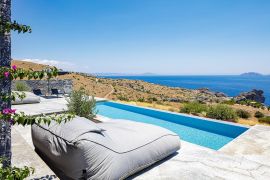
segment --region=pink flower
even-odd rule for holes
[[[16,109],[10,109],[10,113],[13,114],[16,112]]]
[[[14,64],[12,67],[13,70],[16,70],[17,68],[16,64],[15,66]]]
[[[2,113],[6,115],[10,114],[14,114],[16,111],[16,109],[15,109],[5,108],[7,109],[3,109],[2,112]]]
[[[10,73],[8,72],[4,72],[4,76],[7,78],[8,78]]]
[[[2,113],[6,115],[9,114],[9,109],[3,109]]]

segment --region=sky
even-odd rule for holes
[[[91,73],[99,72],[110,73],[149,73],[176,75],[232,75],[252,71],[270,75],[270,0],[265,0],[13,0],[12,9],[12,19],[24,24],[30,25],[33,31],[31,34],[12,34],[12,58],[50,64],[55,65],[63,69]]]

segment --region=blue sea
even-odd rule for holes
[[[270,105],[270,76],[110,76],[107,78],[120,79],[142,80],[144,81],[157,84],[173,87],[179,87],[191,89],[205,88],[209,88],[211,90],[225,93],[229,96],[235,96],[242,92],[251,91],[253,89],[258,89],[263,90],[266,98],[265,104]]]

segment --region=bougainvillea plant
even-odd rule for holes
[[[17,113],[15,109],[9,108],[5,108],[0,111],[0,119],[8,122],[12,125],[18,124],[23,126],[27,125],[31,125],[35,123],[42,124],[40,123],[51,125],[49,124],[53,121],[60,123],[69,121],[74,118],[74,114],[57,114],[33,116],[27,115],[22,112]],[[14,65],[10,68],[6,67],[0,67],[0,78],[9,78],[10,80],[23,79],[27,78],[28,79],[41,79],[45,78],[50,79],[57,76],[58,72],[57,68],[53,67],[41,71],[25,70]],[[4,167],[6,168],[0,166],[0,174],[0,179],[24,179],[34,173],[34,169],[30,167],[16,168],[18,167]],[[23,99],[26,97],[24,92],[12,92],[11,95],[3,93],[0,93],[0,97],[3,102],[8,102],[17,99],[15,98]],[[0,158],[0,165],[2,161]]]
[[[15,21],[11,22],[5,22],[0,19],[0,32],[9,33],[11,31],[17,31],[19,33],[24,33],[28,32],[31,33],[32,31],[31,27],[26,25],[20,24],[19,23]]]
[[[34,169],[30,167],[25,166],[22,168],[15,167],[11,167],[1,168],[0,166],[0,179],[7,180],[22,180],[28,177],[29,177],[29,175],[34,173]],[[4,159],[0,159],[0,165],[3,160]]]
[[[44,70],[38,71],[29,70],[25,70],[21,68],[17,68],[15,65],[10,68],[4,67],[0,67],[0,78],[8,78],[12,80],[21,79],[19,80],[27,78],[28,80],[33,79],[38,79],[40,80],[44,78],[51,79],[52,77],[56,77],[58,74],[58,70],[56,67],[52,67]],[[4,93],[0,93],[0,97],[3,102],[5,102],[13,100],[16,98],[24,99],[25,97],[25,93],[21,92],[12,92],[11,95],[6,94]],[[0,111],[0,115],[7,115],[9,116],[13,114],[15,114],[15,110],[13,110],[9,108],[5,109],[3,109],[1,113]],[[2,118],[4,117],[0,116]]]
[[[10,129],[10,125],[18,124],[25,125],[30,125],[36,123],[42,123],[49,124],[53,120],[59,123],[64,122],[71,120],[74,116],[71,114],[50,115],[32,116],[25,115],[24,113],[17,113],[15,109],[7,108],[11,106],[10,105],[11,101],[17,98],[21,99],[25,98],[25,93],[11,92],[10,94],[10,81],[16,79],[36,79],[51,78],[57,76],[57,68],[52,68],[41,71],[26,70],[19,68],[15,66],[9,67],[11,51],[10,32],[13,31],[20,33],[31,33],[32,31],[31,27],[26,25],[20,24],[15,21],[11,21],[11,0],[2,0],[0,6],[1,4],[0,13],[0,35],[1,45],[0,62],[3,67],[0,66],[0,78],[1,82],[0,86],[6,87],[0,91],[0,121],[5,123],[1,124],[0,131],[3,136],[3,142],[6,141],[7,145],[1,146],[6,148],[4,150],[0,149],[1,154],[0,161],[0,179],[17,180],[21,180],[26,178],[30,175],[34,173],[33,168],[26,167],[20,168],[10,166],[11,158],[10,142],[11,136]]]
[[[54,114],[50,115],[30,116],[22,112],[16,113],[16,109],[6,108],[0,112],[0,119],[8,122],[12,125],[19,124],[24,126],[27,125],[31,125],[35,123],[39,124],[41,123],[49,125],[53,120],[58,123],[70,121],[75,116],[72,114]],[[11,80],[18,79],[25,79],[23,78],[32,79],[41,79],[45,78],[49,79],[58,75],[58,70],[54,67],[40,71],[26,70],[13,66],[10,68],[4,67],[0,67],[0,78],[10,78]],[[0,179],[23,179],[34,173],[34,169],[30,167],[26,167],[21,168],[13,167],[0,167],[0,174],[1,172]],[[3,102],[6,102],[14,100],[18,98],[22,99],[25,98],[25,93],[21,92],[12,92],[10,96],[7,94],[0,94],[0,97]],[[0,163],[1,165],[1,160]]]
[[[8,121],[12,124],[30,125],[34,123],[35,123],[36,119],[38,119],[39,123],[50,123],[51,120],[53,120],[57,119],[58,122],[70,120],[73,116],[74,115],[69,114],[49,116],[42,115],[44,116],[38,117],[27,116],[23,113],[16,113],[16,109],[6,108],[0,112],[0,119]],[[25,70],[14,65],[10,68],[4,67],[0,67],[0,78],[10,78],[11,80],[18,79],[25,79],[23,78],[32,79],[41,79],[45,78],[50,79],[57,76],[58,74],[58,70],[56,67],[52,67],[41,71]],[[0,94],[0,97],[2,101],[6,102],[11,100],[15,100],[16,97],[21,99],[25,98],[25,94],[23,93],[17,92],[13,92],[10,96],[6,94]]]
[[[51,77],[55,77],[58,75],[58,71],[56,67],[52,67],[47,69],[45,69],[41,71],[35,71],[31,69],[30,70],[26,70],[21,68],[17,68],[16,64],[15,66],[14,64],[13,66],[9,68],[10,67],[0,67],[0,78],[8,78],[12,80],[17,79],[22,79],[26,78],[31,79],[42,79],[45,77],[47,77],[49,79],[53,78]]]

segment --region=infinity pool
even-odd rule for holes
[[[107,117],[117,120],[118,119],[123,119],[146,123],[147,123],[163,127],[172,131],[178,134],[182,140],[213,149],[218,150],[248,129],[247,127],[235,125],[231,123],[227,123],[219,122],[215,120],[208,120],[201,118],[174,113],[152,109],[112,102],[108,101],[109,102],[98,102],[97,105],[98,114]]]

